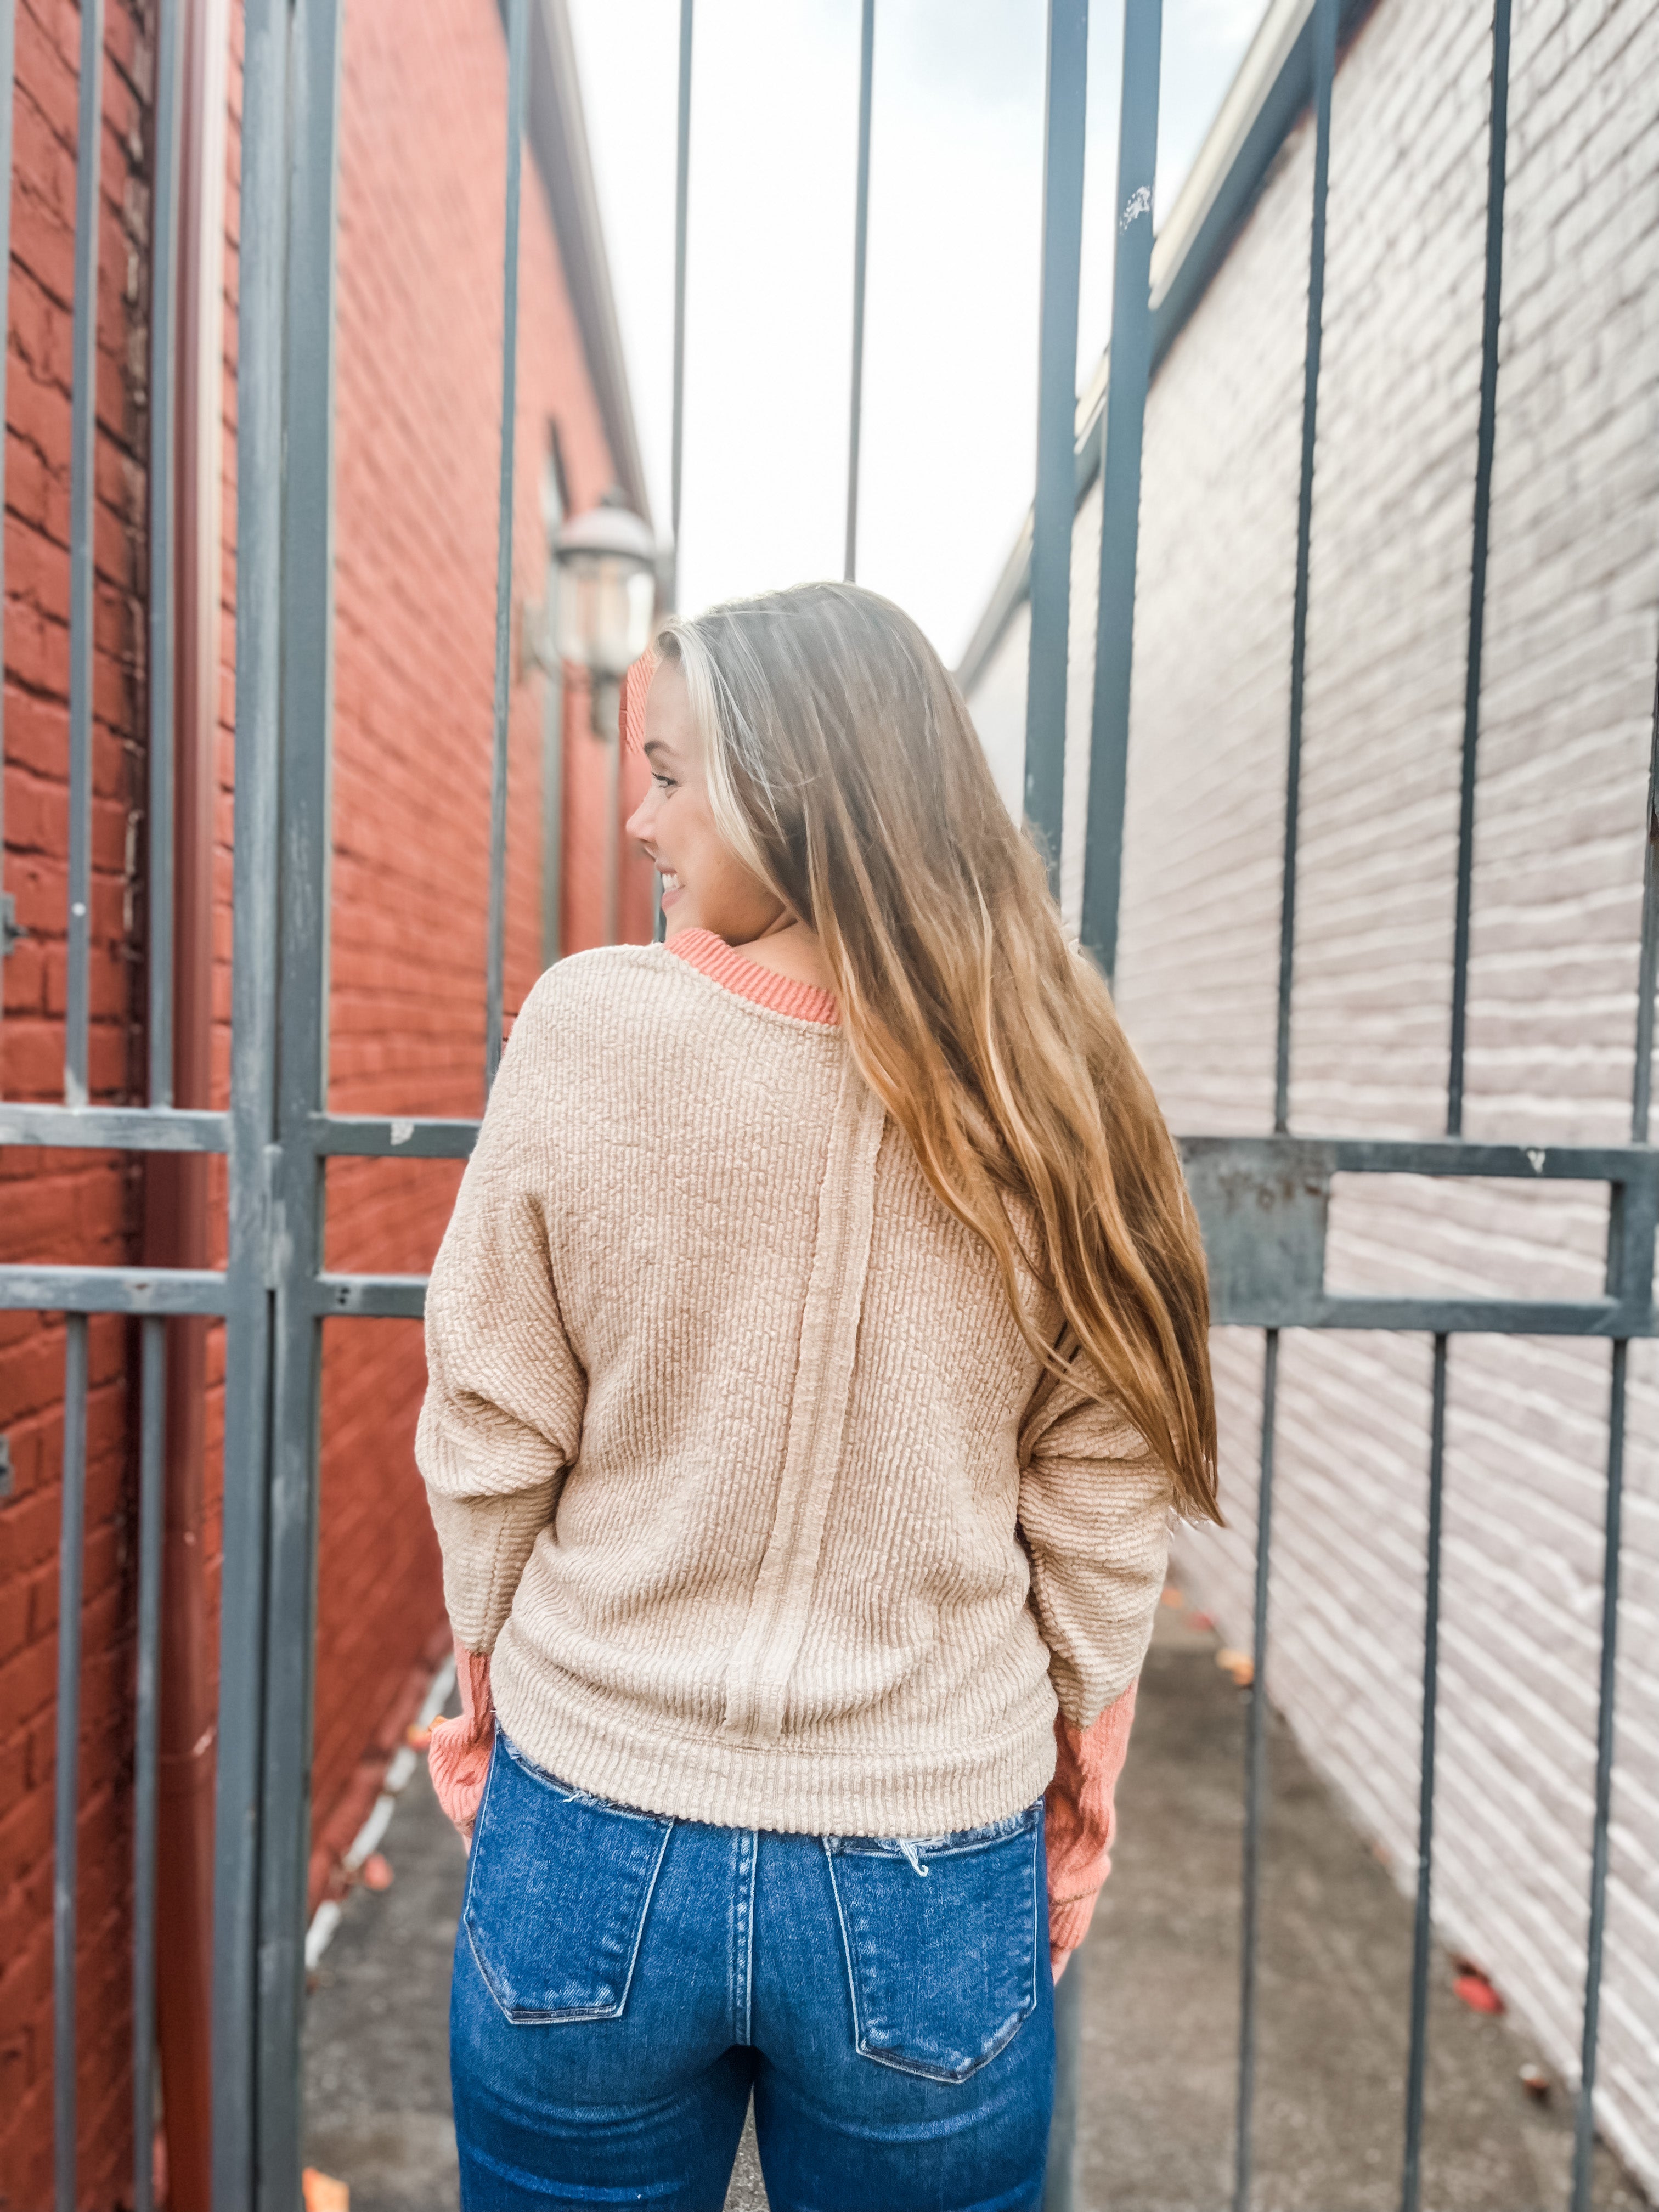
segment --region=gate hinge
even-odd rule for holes
[[[0,893],[0,958],[9,957],[17,944],[27,939],[30,933],[15,921],[15,896],[9,893]]]

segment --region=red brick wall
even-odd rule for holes
[[[15,170],[7,337],[4,652],[4,878],[29,935],[4,964],[0,1085],[6,1096],[62,1100],[67,909],[70,398],[79,14],[58,0],[22,0],[16,10]],[[94,1097],[111,1102],[138,1096],[142,967],[133,864],[143,787],[144,451],[144,182],[149,19],[141,0],[110,0],[103,83],[95,539],[96,586],[90,1067]],[[0,1314],[0,1430],[10,1439],[15,1488],[0,1507],[0,2203],[28,2209],[50,2203],[52,1814],[64,1329],[61,1318]],[[125,1417],[129,1347],[126,1324],[112,1319],[91,1324],[80,1820],[79,2096],[82,2118],[82,2203],[112,2203],[127,2168],[133,1483]],[[0,1152],[0,1259],[122,1263],[136,1256],[139,1191],[134,1164],[106,1154]]]
[[[482,1108],[494,666],[505,168],[505,50],[494,0],[359,0],[347,15],[343,93],[337,395],[337,664],[331,1101],[336,1111],[470,1115]],[[417,1324],[339,1321],[326,1328],[314,1803],[322,1821],[356,1772],[368,1716],[390,1702],[442,1608],[436,1552],[411,1450],[424,1369]],[[538,174],[526,158],[521,221],[514,594],[515,610],[541,598],[546,559],[538,484],[555,420],[574,507],[592,506],[614,478]],[[459,1175],[447,1164],[337,1161],[329,1170],[329,1266],[419,1270],[430,1264]],[[506,974],[509,1018],[540,969],[542,682],[515,680],[511,708]],[[599,941],[605,762],[574,696],[567,738],[567,945]],[[630,868],[624,934],[649,936],[649,871]]]
[[[501,360],[505,49],[494,0],[356,0],[345,17],[339,245],[335,849],[330,1102],[336,1109],[471,1115],[481,1108]],[[66,846],[69,324],[78,18],[61,0],[24,0],[19,9],[14,260],[10,284],[5,543],[5,882],[31,934],[5,969],[0,1096],[61,1098]],[[109,0],[101,297],[94,1094],[142,1101],[147,0]],[[413,1464],[412,1431],[424,1378],[418,1328],[390,1322],[332,1323],[326,1333],[313,1832],[331,1849],[347,1838],[442,1618],[435,1547]],[[0,1425],[16,1462],[15,1495],[0,1505],[0,2206],[35,2208],[51,2201],[51,1802],[62,1322],[0,1314]],[[81,2203],[105,2208],[122,2201],[129,2166],[132,1506],[128,1381],[134,1349],[124,1323],[94,1322],[82,1746]],[[520,295],[507,1010],[510,1018],[539,968],[542,681],[518,679],[515,611],[544,584],[538,483],[556,421],[574,507],[591,505],[613,479],[538,174],[526,155]],[[0,1152],[0,1258],[118,1262],[138,1257],[139,1185],[136,1164],[108,1156]],[[330,1170],[329,1264],[420,1269],[441,1236],[459,1171],[441,1164],[339,1162]],[[226,244],[225,569],[216,897],[219,912],[216,1103],[228,1086],[235,527],[234,416],[240,9],[234,24]],[[573,685],[567,715],[563,934],[567,949],[599,942],[603,930],[605,752],[587,732],[586,692]],[[209,1520],[204,1547],[211,1605],[217,1607],[223,1349],[218,1331],[210,1358]],[[651,933],[649,871],[635,858],[623,870],[623,934]],[[635,756],[623,764],[625,811],[644,770]]]

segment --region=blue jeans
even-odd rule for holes
[[[1042,1802],[994,1826],[913,1843],[725,1828],[641,1814],[562,1787],[499,1735],[473,1841],[452,1989],[451,2067],[465,2212],[509,2212],[565,2204],[644,2204],[687,2212],[720,2212],[751,2092],[762,2163],[774,2212],[1023,2212],[1041,2203],[1054,2081],[1053,1986],[1048,1960]]]

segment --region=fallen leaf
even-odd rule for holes
[[[374,1852],[364,1862],[361,1872],[362,1882],[370,1891],[383,1892],[391,1887],[394,1879],[394,1872],[390,1862],[382,1853]]]
[[[1215,1624],[1212,1616],[1203,1611],[1194,1611],[1188,1616],[1187,1625],[1190,1629],[1202,1632],[1210,1632],[1213,1631]]]
[[[431,1733],[430,1727],[422,1729],[411,1723],[405,1729],[405,1740],[410,1747],[418,1753],[424,1753],[428,1747]]]
[[[1224,1646],[1216,1653],[1217,1667],[1230,1675],[1236,1686],[1241,1688],[1250,1686],[1255,1680],[1255,1664],[1250,1654]]]
[[[1453,1984],[1454,1994],[1470,2009],[1486,2014],[1501,2014],[1505,2009],[1504,2001],[1483,1972],[1477,1970],[1457,1975]]]
[[[307,2167],[301,2173],[304,2212],[349,2212],[349,2187],[348,2184],[328,2176],[316,2169]]]
[[[1546,2069],[1536,2062],[1528,2062],[1522,2066],[1519,2071],[1520,2081],[1528,2096],[1540,2104],[1548,2100],[1552,2087],[1551,2078]]]
[[[1161,1605],[1172,1609],[1177,1609],[1183,1606],[1185,1601],[1183,1594],[1178,1587],[1170,1584],[1165,1587],[1161,1595]]]

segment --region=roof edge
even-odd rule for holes
[[[1317,0],[1272,0],[1154,244],[1151,270],[1152,308],[1151,375],[1158,368],[1224,259],[1285,141],[1312,97],[1312,15]],[[1029,591],[1032,524],[1030,511],[956,671],[956,682],[965,695],[979,679]],[[1078,404],[1075,441],[1076,499],[1080,505],[1098,473],[1110,354],[1105,350]],[[1347,40],[1376,0],[1342,0],[1338,39]]]
[[[525,131],[544,187],[562,258],[565,279],[618,484],[641,517],[651,521],[649,495],[639,443],[583,110],[579,71],[565,0],[535,0],[531,16]]]

